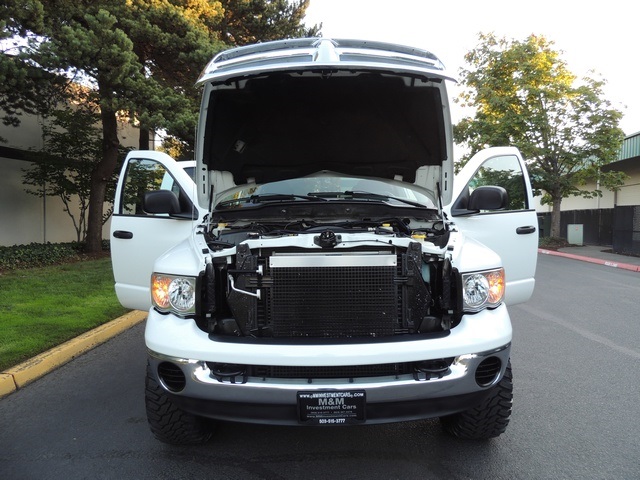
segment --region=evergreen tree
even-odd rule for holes
[[[309,0],[290,1],[286,0],[220,0],[224,10],[223,17],[219,25],[222,40],[227,43],[238,46],[254,43],[291,38],[319,36],[321,25],[305,27],[303,23],[304,17],[309,4]]]
[[[12,90],[3,85],[28,84],[24,79],[28,71],[40,71],[49,79],[61,79],[86,85],[93,91],[91,101],[100,106],[102,153],[91,172],[91,191],[87,214],[87,249],[91,252],[100,250],[104,200],[108,183],[117,165],[119,142],[117,131],[117,114],[123,111],[141,127],[143,148],[145,132],[160,128],[178,138],[182,144],[192,144],[200,96],[193,85],[200,71],[215,53],[226,46],[220,40],[235,44],[316,33],[317,28],[308,30],[300,25],[309,0],[289,3],[285,1],[137,0],[6,0],[0,8],[2,35],[5,39],[18,35],[26,44],[18,63],[3,56],[0,67],[0,106],[10,113],[38,107],[37,102],[43,97],[37,88],[30,88],[28,93],[9,94]],[[17,122],[15,114],[6,121]],[[59,88],[60,92],[69,93],[69,89]]]
[[[60,99],[59,93],[63,91],[64,84],[63,80],[31,64],[24,53],[28,37],[32,32],[41,30],[43,25],[43,11],[42,6],[38,0],[25,0],[21,2],[9,1],[0,3],[0,109],[2,113],[2,122],[6,125],[18,126],[20,122],[20,116],[24,113],[34,114],[44,111]],[[7,140],[0,137],[0,143]]]
[[[94,96],[89,100],[99,105],[102,143],[102,156],[94,164],[91,174],[91,192],[87,213],[87,250],[93,252],[101,250],[103,210],[106,190],[117,165],[119,144],[117,129],[117,112],[128,112],[130,117],[137,118],[143,128],[175,128],[183,118],[190,118],[192,106],[186,99],[185,89],[180,83],[181,75],[194,74],[213,53],[222,47],[208,26],[221,14],[219,3],[202,0],[156,2],[152,0],[45,1],[29,0],[35,11],[42,11],[41,21],[26,21],[23,16],[13,15],[8,25],[13,25],[13,30],[28,40],[28,63],[46,72],[89,86]],[[18,12],[22,1],[9,0],[8,13]],[[173,67],[160,68],[163,59],[171,59]]]

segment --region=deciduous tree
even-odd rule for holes
[[[560,237],[560,213],[562,200],[570,196],[592,197],[602,193],[598,190],[586,190],[584,186],[590,179],[597,179],[601,186],[613,189],[622,184],[623,177],[617,172],[601,172],[600,167],[616,159],[624,135],[618,125],[622,115],[605,97],[603,92],[604,80],[587,77],[579,79],[571,72],[552,43],[543,37],[532,35],[522,41],[496,38],[493,34],[480,34],[479,45],[465,56],[466,65],[460,72],[463,91],[458,100],[464,105],[475,108],[474,116],[465,118],[454,127],[454,137],[456,142],[468,148],[469,156],[487,146],[516,145],[527,159],[534,187],[539,193],[544,192],[541,201],[552,205],[551,236]]]
[[[99,116],[97,107],[88,102],[83,102],[75,105],[63,104],[62,108],[52,111],[43,124],[43,136],[46,153],[38,155],[37,161],[24,170],[23,180],[27,193],[41,197],[57,197],[63,202],[63,209],[72,221],[76,234],[76,242],[85,241],[87,226],[87,213],[91,190],[91,173],[96,162],[100,161],[102,153],[100,130],[97,126]],[[115,184],[115,173],[107,186],[107,201],[112,202]],[[103,216],[102,225],[109,218],[111,211]]]

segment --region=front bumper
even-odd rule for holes
[[[298,399],[298,392],[337,392],[364,391],[366,395],[366,423],[382,423],[438,417],[466,410],[480,403],[503,377],[510,356],[511,326],[505,306],[466,316],[446,337],[411,341],[326,345],[261,345],[214,341],[195,327],[194,322],[154,312],[150,313],[145,334],[152,372],[175,404],[186,411],[210,418],[242,422],[293,425],[301,424]],[[301,378],[271,378],[247,376],[222,380],[211,372],[210,362],[246,365],[324,366],[365,365],[396,362],[417,362],[445,358],[454,359],[445,372],[436,376],[408,374],[375,377],[315,379]],[[178,373],[183,379],[178,388],[157,372],[168,366],[172,374]],[[493,372],[487,382],[486,374],[480,381],[479,372],[488,364],[493,364]]]
[[[509,359],[510,344],[498,350],[462,356],[456,358],[445,375],[433,378],[419,378],[409,375],[369,378],[308,380],[304,379],[275,379],[248,377],[244,383],[222,382],[214,376],[204,362],[168,357],[149,351],[149,358],[152,371],[174,403],[184,410],[200,416],[229,421],[283,425],[301,425],[297,396],[298,392],[347,392],[356,390],[366,392],[366,423],[372,424],[414,420],[444,416],[472,408],[484,400],[503,376]],[[158,366],[168,363],[181,368],[186,380],[183,390],[171,392],[162,377],[158,376]],[[479,386],[476,380],[476,372],[483,361],[495,362],[496,357],[501,361],[499,371],[489,385]]]

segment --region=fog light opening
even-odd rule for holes
[[[488,357],[481,362],[476,369],[475,378],[477,384],[482,387],[488,387],[495,383],[499,377],[502,366],[502,361],[497,357]]]
[[[167,390],[176,393],[180,392],[186,387],[186,378],[180,367],[174,364],[167,362],[162,362],[157,369],[159,378]]]

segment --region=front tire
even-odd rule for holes
[[[150,365],[147,363],[147,372],[145,384],[145,401],[147,417],[150,428],[155,438],[165,443],[179,445],[189,445],[205,443],[212,437],[212,424],[204,418],[188,413],[178,408],[171,400],[152,374]]]
[[[459,413],[440,418],[445,431],[453,436],[464,439],[481,440],[497,437],[505,432],[511,416],[513,399],[513,386],[511,366],[509,361],[504,375],[500,382],[494,387],[489,397],[476,407]]]

